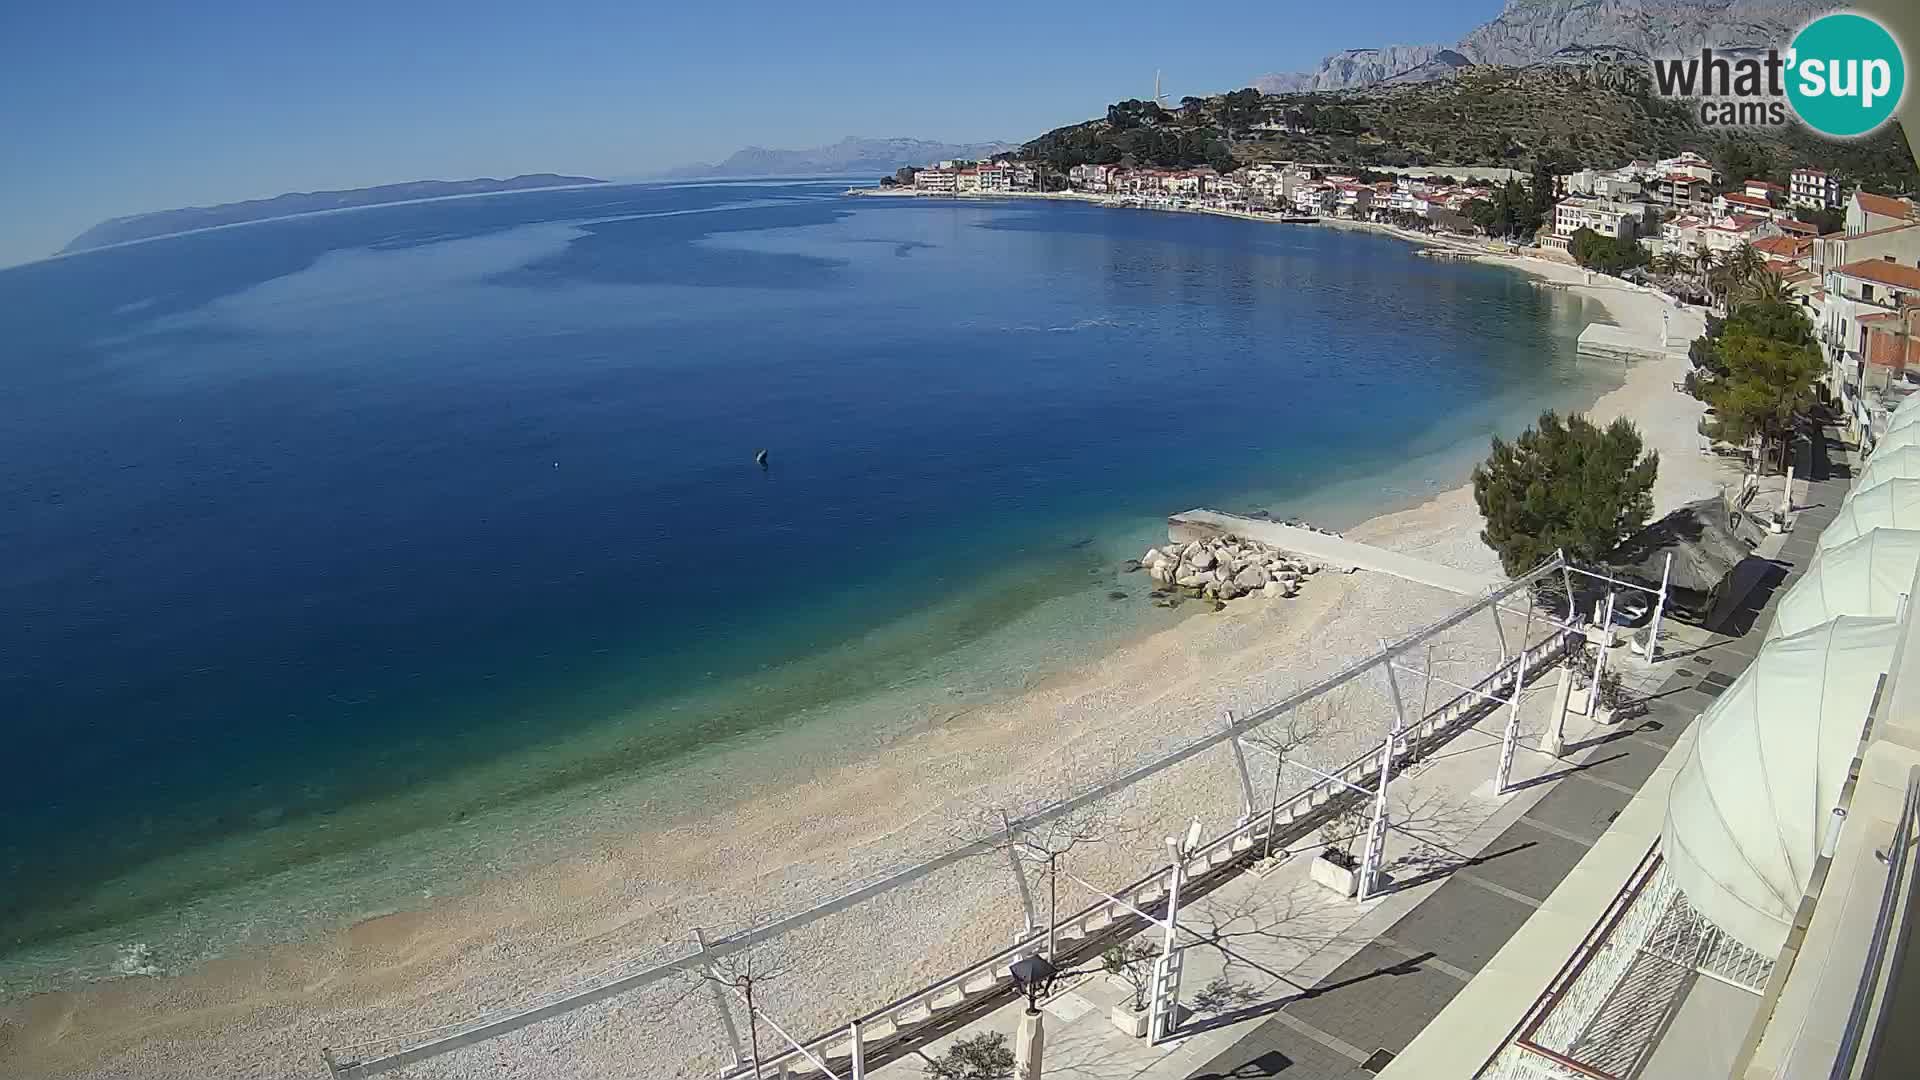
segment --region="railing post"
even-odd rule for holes
[[[703,960],[702,973],[709,985],[715,1007],[726,1033],[729,1049],[733,1059],[732,1067],[737,1068],[745,1062],[744,1050],[739,1032],[732,1016],[726,994],[721,987],[721,979],[710,961],[704,959],[710,955],[710,948],[704,937],[702,928],[694,927],[693,934]]]
[[[1021,936],[1028,936],[1034,933],[1037,928],[1037,919],[1033,900],[1017,852],[1012,825],[1007,815],[1003,811],[1001,815],[1006,842],[1005,850],[1010,870],[1016,883],[1022,904],[1025,921],[1025,928]]]
[[[863,1035],[860,1021],[856,1020],[850,1023],[851,1053],[851,1064],[852,1080],[865,1080],[866,1073]]]
[[[1234,764],[1243,795],[1243,805],[1239,823],[1244,824],[1252,819],[1255,800],[1254,789],[1232,711],[1227,709],[1225,716],[1230,737],[1228,741],[1231,748]]]
[[[1673,555],[1670,551],[1666,556],[1661,585],[1650,623],[1647,657],[1648,664],[1654,663],[1658,655],[1659,632],[1670,583],[1671,568]]]
[[[1166,842],[1172,856],[1161,956],[1156,959],[1150,1015],[1150,1041],[1158,1042],[1172,1035],[1178,1023],[1179,979],[1182,963],[1177,937],[1180,892],[1185,873],[1186,856],[1179,838],[1167,837]]]
[[[1525,643],[1530,633],[1530,627],[1532,606],[1530,602],[1523,623],[1522,647],[1516,662],[1508,723],[1504,732],[1495,783],[1495,796],[1503,796],[1509,792],[1511,785],[1511,771],[1517,747],[1520,719],[1521,697],[1526,678],[1528,651]]]

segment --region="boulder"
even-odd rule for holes
[[[1261,588],[1261,595],[1268,599],[1276,599],[1284,596],[1286,586],[1282,583],[1277,581],[1271,581]]]
[[[1204,571],[1212,568],[1217,563],[1217,558],[1212,551],[1204,548],[1198,551],[1189,553],[1184,556],[1186,563],[1196,570]]]
[[[1171,571],[1171,565],[1165,561],[1155,562],[1150,568],[1149,575],[1153,581],[1164,584],[1171,583],[1173,579],[1173,575]]]
[[[1196,572],[1190,572],[1177,578],[1175,582],[1179,586],[1189,588],[1202,588],[1212,584],[1212,578],[1210,574],[1203,574]]]
[[[1180,550],[1180,555],[1182,559],[1190,559],[1201,551],[1206,546],[1197,540],[1190,542]]]
[[[1228,580],[1216,584],[1214,587],[1217,597],[1222,600],[1231,600],[1246,595],[1246,590],[1232,580]]]
[[[1264,587],[1271,580],[1268,572],[1263,568],[1257,565],[1248,565],[1235,576],[1234,582],[1241,587],[1248,589]]]
[[[1138,561],[1144,566],[1151,567],[1166,557],[1157,547],[1149,547]]]

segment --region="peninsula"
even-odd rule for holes
[[[207,228],[324,211],[453,196],[600,184],[606,182],[595,178],[544,173],[519,175],[507,179],[481,178],[454,181],[436,180],[405,182],[353,189],[288,193],[269,198],[144,213],[109,219],[87,229],[62,249],[63,254]]]

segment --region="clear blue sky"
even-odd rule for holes
[[[662,3],[602,0],[560,5],[409,0],[399,3],[78,3],[5,5],[0,15],[0,140],[8,163],[0,172],[0,266],[43,256],[103,217],[306,190],[409,180],[552,171],[614,177],[723,156],[742,146],[808,147],[849,135],[1018,140],[1098,113],[1111,99],[1149,95],[1156,67],[1172,96],[1234,88],[1263,73],[1307,67],[1338,48],[1454,40],[1499,11],[1499,0],[1455,4],[1384,0],[1359,5],[1292,3],[1196,9],[1165,2],[892,4],[817,2]]]

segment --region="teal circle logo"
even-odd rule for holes
[[[1804,27],[1794,39],[1788,57],[1787,95],[1793,109],[1803,122],[1820,134],[1843,138],[1873,133],[1891,117],[1905,95],[1905,68],[1902,50],[1893,35],[1875,19],[1854,13],[1837,13],[1820,17]]]

